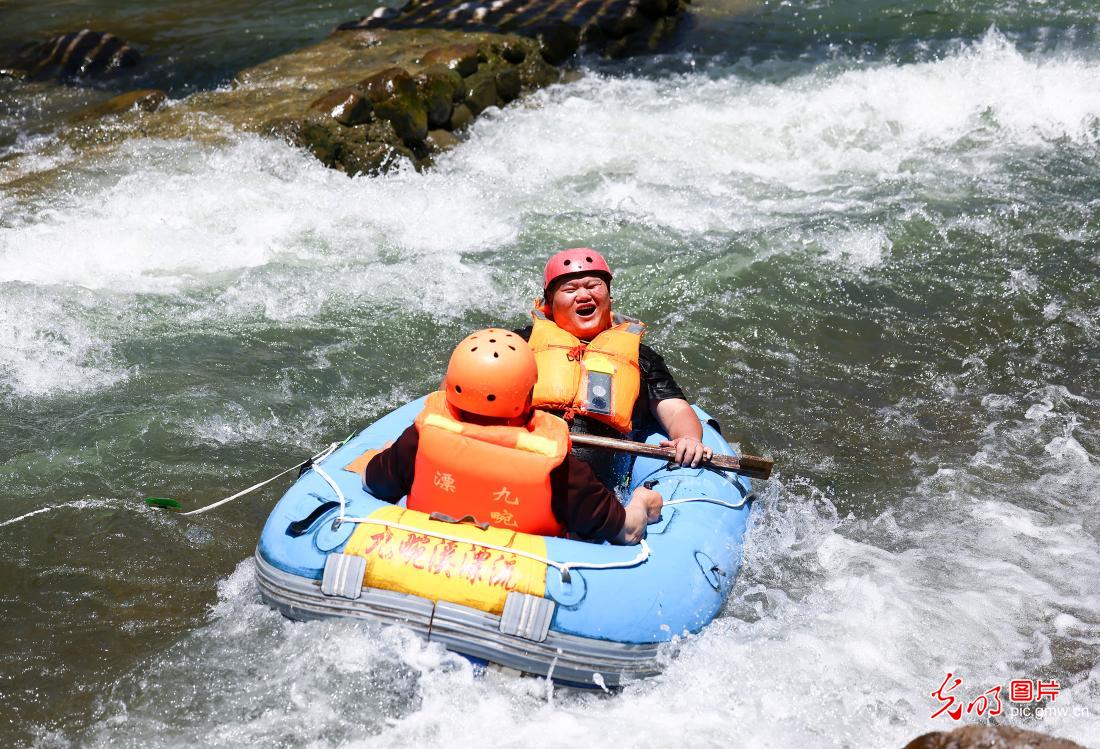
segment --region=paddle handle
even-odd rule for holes
[[[570,434],[572,445],[600,449],[614,450],[635,455],[670,460],[675,460],[675,448],[663,447],[627,440],[584,434]],[[774,463],[771,459],[748,455],[734,456],[714,454],[709,460],[702,460],[701,465],[733,472],[753,478],[769,479]]]

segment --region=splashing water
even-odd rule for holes
[[[1098,449],[1097,312],[1100,56],[1068,44],[1035,50],[996,30],[911,60],[844,54],[747,60],[715,54],[685,73],[683,54],[660,58],[625,76],[603,68],[477,122],[466,142],[429,173],[351,180],[274,141],[243,135],[222,146],[131,139],[106,159],[30,151],[0,165],[22,181],[0,199],[0,389],[6,402],[0,525],[1,574],[22,614],[0,613],[11,647],[0,663],[15,696],[16,730],[41,746],[226,746],[573,745],[606,735],[625,745],[900,746],[922,732],[953,727],[931,695],[949,670],[962,678],[965,699],[1016,677],[1059,680],[1065,713],[1003,720],[1087,743],[1100,733]],[[580,242],[605,249],[616,270],[616,304],[650,323],[650,337],[692,397],[717,415],[733,438],[777,459],[778,474],[759,494],[741,576],[722,616],[704,632],[670,646],[665,673],[614,695],[546,693],[545,683],[487,673],[398,629],[284,621],[260,603],[249,557],[269,502],[233,506],[191,527],[128,502],[156,485],[169,496],[219,497],[437,385],[450,345],[474,326],[522,323],[546,251]]]

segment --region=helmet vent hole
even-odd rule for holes
[[[462,391],[462,390],[461,386],[457,385],[455,386],[455,390],[457,393],[461,393]]]
[[[496,339],[494,338],[495,339],[490,339],[489,343],[496,343]]]
[[[508,345],[508,349],[509,348],[514,351],[518,350],[513,346],[511,345]]]
[[[489,394],[486,396],[487,400],[491,402],[496,400],[496,396],[493,394]]]
[[[567,266],[571,264],[571,260],[567,259],[566,259],[563,264]]]
[[[494,358],[499,358],[499,354],[498,352],[494,352],[493,355]]]
[[[476,352],[476,351],[478,348],[479,347],[475,346],[471,348],[471,352]]]
[[[594,262],[592,261],[594,260],[590,257],[586,257],[586,261],[590,263]]]

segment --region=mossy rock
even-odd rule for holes
[[[442,83],[452,90],[452,101],[456,102],[461,101],[464,94],[464,85],[462,76],[455,71],[441,65],[435,65],[424,68],[418,76],[423,76]]]
[[[474,116],[481,114],[484,110],[498,104],[498,95],[496,83],[496,77],[491,70],[482,70],[466,78],[465,101],[466,105]]]
[[[336,167],[343,145],[343,138],[334,129],[335,125],[331,119],[317,113],[311,113],[298,122],[295,128],[283,130],[290,138],[292,144],[305,148],[324,165],[330,167]]]
[[[391,124],[398,137],[405,143],[415,143],[423,140],[427,133],[428,127],[428,113],[423,103],[415,96],[395,96],[378,102],[374,106],[374,110],[377,117],[383,118]]]
[[[441,128],[449,121],[453,107],[455,94],[459,87],[452,86],[452,82],[446,77],[425,72],[416,76],[415,80],[418,86],[419,98],[424,104],[427,114],[429,128]],[[462,79],[454,72],[446,69],[437,68],[456,77],[460,84]]]
[[[385,119],[391,123],[399,139],[406,144],[422,141],[428,131],[428,112],[416,82],[405,69],[398,67],[389,67],[371,75],[359,82],[358,86],[372,103],[375,117]]]
[[[413,160],[413,154],[407,149],[381,142],[371,141],[345,149],[341,156],[339,167],[350,176],[376,176],[391,170],[397,166],[403,158]]]

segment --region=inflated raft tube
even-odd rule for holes
[[[740,568],[743,538],[753,496],[748,478],[707,469],[680,468],[649,457],[635,460],[630,490],[646,481],[666,500],[660,521],[648,526],[646,540],[638,546],[619,546],[529,535],[451,518],[439,518],[381,501],[363,490],[357,468],[365,454],[398,437],[423,407],[423,398],[391,412],[302,473],[269,516],[256,550],[257,580],[264,601],[292,619],[351,618],[404,626],[467,657],[574,687],[614,687],[658,673],[660,646],[679,636],[700,631],[718,614]],[[704,426],[704,442],[717,454],[735,455],[707,414],[695,408]],[[666,437],[655,431],[644,438],[653,445]]]

